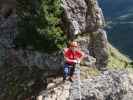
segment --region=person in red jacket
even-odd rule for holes
[[[74,67],[76,63],[77,63],[81,64],[79,63],[84,59],[82,58],[86,57],[85,53],[81,51],[77,42],[76,41],[72,41],[69,43],[69,47],[64,49],[64,57],[65,59],[64,72],[63,80],[70,79],[71,82],[73,79],[73,74],[75,70],[75,67]]]

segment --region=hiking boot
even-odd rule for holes
[[[73,82],[73,79],[71,78],[68,79],[70,80],[68,81]]]
[[[68,81],[70,77],[69,76],[67,77],[63,77],[63,78],[64,83],[67,79]]]

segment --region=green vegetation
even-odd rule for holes
[[[23,0],[19,0],[18,3],[17,9],[18,19],[18,30],[19,34],[15,42],[18,47],[23,47],[32,46],[34,49],[43,51],[48,52],[52,52],[59,49],[63,46],[64,46],[66,39],[63,32],[60,27],[60,22],[62,14],[62,10],[60,6],[61,1],[59,0]]]
[[[66,42],[66,37],[65,37],[63,32],[60,27],[60,22],[62,14],[62,10],[60,6],[60,0],[18,0],[17,6],[18,24],[18,31],[19,33],[17,37],[15,42],[18,47],[22,47],[25,48],[29,46],[32,46],[34,50],[39,50],[41,51],[50,53],[58,50],[64,46]],[[44,77],[44,73],[48,72],[48,70],[42,70],[38,69],[34,66],[33,66],[29,68],[24,66],[25,67],[20,66],[18,67],[9,66],[9,68],[5,68],[6,67],[5,65],[3,71],[8,74],[5,75],[1,74],[1,80],[6,83],[4,89],[5,87],[5,91],[7,91],[7,95],[14,98],[10,99],[11,100],[22,100],[19,98],[24,98],[33,95],[33,91],[37,92],[37,94],[39,90],[34,90],[37,88],[32,87],[32,86],[37,79],[40,78],[39,80],[42,81]],[[123,69],[127,68],[130,70],[132,65],[128,64],[132,61],[127,57],[123,55],[116,49],[110,45],[109,46],[109,58],[108,67],[111,69]],[[83,66],[82,65],[81,75],[81,79],[84,78],[88,78],[88,76],[91,76],[98,75],[101,73],[95,68],[91,68]],[[40,84],[38,86],[41,88]],[[41,87],[44,87],[44,83],[43,86]]]
[[[60,22],[62,14],[62,10],[60,6],[60,0],[18,0],[17,3],[17,16],[18,14],[17,21],[17,29],[18,34],[16,40],[14,41],[18,48],[24,48],[31,47],[35,50],[50,53],[58,50],[64,46],[66,42],[66,37],[65,37],[63,32],[60,27]],[[46,84],[43,84],[44,80],[45,80],[43,74],[49,71],[45,70],[41,70],[34,66],[33,65],[30,69],[26,66],[9,66],[9,68],[5,65],[7,68],[4,67],[3,72],[7,73],[7,75],[4,74],[1,80],[6,83],[4,88],[5,88],[6,93],[7,97],[11,100],[26,100],[23,98],[27,98],[28,96],[35,95],[41,91],[37,89],[44,87],[45,89]],[[36,80],[39,87],[33,86],[35,84]],[[43,86],[40,85],[41,82]],[[38,82],[41,81],[40,83]]]
[[[126,56],[120,53],[120,51],[119,51],[111,45],[109,43],[108,47],[109,57],[108,67],[112,69],[122,69],[126,68],[131,67],[130,63],[133,61]]]
[[[94,67],[93,69],[93,67],[81,66],[81,75],[80,73],[82,81],[84,79],[88,79],[89,77],[96,76],[100,74],[100,71],[96,68]]]

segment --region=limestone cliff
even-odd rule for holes
[[[81,48],[85,51],[86,50],[90,51],[90,54],[94,57],[96,58],[96,65],[99,69],[102,68],[106,67],[107,65],[108,56],[107,51],[107,38],[106,33],[103,29],[105,25],[104,17],[101,9],[98,4],[97,0],[63,0],[63,4],[62,5],[64,9],[63,23],[62,23],[64,27],[64,31],[67,33],[69,38],[72,39],[76,39],[76,36],[74,35],[77,35],[77,37],[81,37],[76,40],[81,44]]]
[[[45,52],[41,52],[33,50],[31,47],[23,48],[16,49],[16,44],[15,46],[14,41],[16,38],[17,33],[18,35],[17,26],[17,18],[16,9],[14,5],[10,6],[7,5],[12,3],[1,3],[0,6],[0,76],[1,74],[0,81],[1,79],[0,88],[0,99],[3,100],[20,100],[25,98],[29,96],[35,96],[39,94],[43,89],[46,89],[47,83],[51,83],[51,82],[48,77],[53,78],[51,79],[56,78],[52,76],[60,77],[62,74],[63,63],[63,59],[62,52],[55,52],[51,54],[49,54]],[[99,6],[97,0],[62,0],[62,7],[64,12],[62,18],[61,25],[63,30],[67,35],[69,39],[74,39],[80,43],[81,49],[87,53],[89,51],[91,56],[95,57],[96,59],[96,67],[99,69],[103,70],[107,67],[109,54],[108,53],[108,42],[106,34],[106,32],[103,28],[105,24],[104,19],[101,8]],[[63,95],[67,92],[67,96],[69,94],[70,84],[70,83],[67,84],[59,85],[59,89],[61,85],[64,88],[66,88],[66,92],[63,89]],[[92,82],[89,79],[84,81],[83,80],[83,85],[87,86],[88,82]],[[88,94],[93,91],[91,91],[85,94],[83,92],[84,98],[86,100],[85,98],[90,98]],[[98,100],[97,97],[92,95],[92,97],[96,99],[90,99],[93,100]],[[99,100],[106,100],[102,98],[104,94],[101,93],[101,99]],[[86,73],[83,71],[81,72],[85,74],[85,77],[88,77]],[[88,65],[83,64],[87,69],[88,71]],[[88,59],[84,62],[86,63],[89,62]],[[55,80],[58,81],[54,83],[57,83],[61,81],[59,80]],[[96,78],[96,82],[98,83],[100,81],[97,81],[97,76]],[[95,96],[100,90],[99,91],[94,93]],[[116,91],[116,94],[111,94],[114,96],[118,93]],[[112,88],[114,88],[114,84],[113,86],[111,82]],[[51,91],[52,91],[56,88],[54,88],[53,87]],[[107,84],[106,82],[101,85]],[[9,0],[11,2],[15,0]],[[50,92],[51,94],[53,97],[52,92]],[[120,100],[126,100],[124,99],[119,99]],[[105,80],[99,79],[100,80],[104,81]],[[118,74],[119,76],[122,74]],[[56,89],[58,89],[57,85]],[[94,89],[94,91],[98,91],[96,90]],[[109,91],[110,95],[111,91]],[[113,100],[117,100],[117,99],[113,99]],[[55,100],[55,97],[54,99],[51,100]],[[56,99],[60,100],[59,98]],[[83,89],[85,88],[84,86]],[[117,89],[120,90],[122,89]]]
[[[81,44],[81,48],[86,52],[90,51],[91,55],[96,58],[96,66],[99,68],[106,67],[108,58],[107,49],[107,39],[106,32],[102,29],[104,25],[104,18],[101,10],[99,6],[98,5],[97,1],[90,0],[86,1],[84,0],[80,1],[80,0],[75,1],[71,0],[64,0],[66,1],[61,1],[63,2],[62,6],[64,9],[64,13],[61,24],[63,29],[68,35],[69,39],[73,38],[75,34],[79,33],[83,36],[78,35],[77,41]],[[5,18],[3,14],[1,14],[1,19],[0,30],[1,28],[0,36],[1,34],[0,40],[1,48],[10,53],[8,54],[1,53],[6,56],[6,60],[5,61],[3,57],[1,63],[5,63],[7,62],[11,65],[31,66],[35,65],[43,69],[45,65],[51,69],[56,69],[55,66],[56,64],[57,69],[60,69],[63,62],[61,57],[61,53],[57,52],[53,54],[41,53],[33,50],[32,48],[28,47],[24,51],[21,47],[18,51],[15,48],[14,40],[15,42],[17,32],[16,31],[16,16],[14,8],[11,13],[6,17]],[[1,12],[5,12],[2,10],[5,8],[1,9]],[[11,9],[9,8],[8,8],[6,9]]]
[[[89,78],[81,81],[81,95],[82,99],[80,100],[132,100],[133,98],[133,92],[132,94],[133,88],[133,84],[132,86],[133,80],[133,75],[128,73],[127,71],[122,71],[122,70],[120,71],[106,71],[101,74],[98,76]],[[52,86],[55,86],[56,82],[54,82],[50,84],[49,83],[48,87],[52,87],[53,88],[53,89],[45,91],[42,92],[38,98],[38,100],[46,100],[44,99],[53,100],[78,100],[80,99],[77,93],[74,88],[78,88],[76,87],[72,87],[73,83],[72,82],[72,86],[69,82],[67,82],[64,84],[58,85],[55,87]],[[76,99],[73,99],[73,97],[76,97]]]

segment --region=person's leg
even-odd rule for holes
[[[70,67],[70,80],[72,83],[74,74],[75,68],[75,66],[74,65]]]
[[[63,80],[67,80],[66,79],[69,75],[69,66],[70,65],[66,64],[64,66],[64,71]]]
[[[75,70],[74,66],[71,66],[70,69],[70,76],[72,77],[74,73],[74,68]]]

